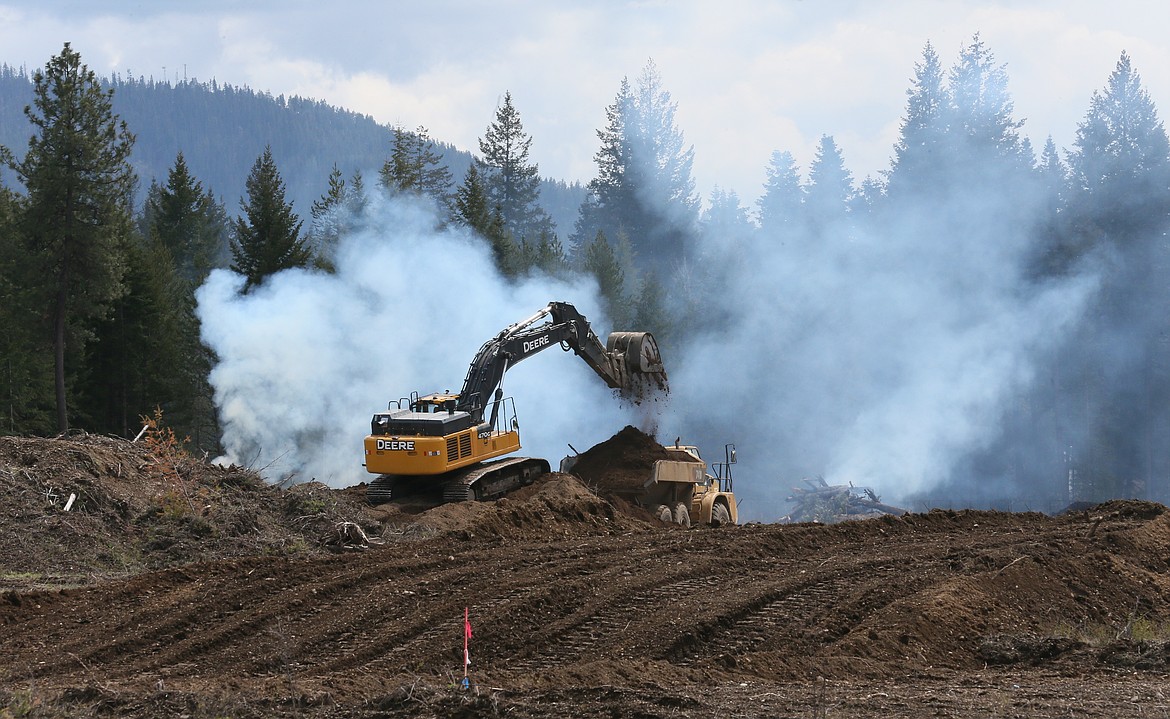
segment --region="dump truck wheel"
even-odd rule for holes
[[[657,505],[652,514],[658,519],[666,523],[671,523],[673,519],[671,511],[669,507],[665,505]]]
[[[681,526],[688,528],[691,526],[691,520],[688,509],[685,503],[679,503],[675,504],[673,512],[675,522]]]
[[[726,505],[721,502],[717,502],[712,506],[711,526],[718,527],[730,524],[730,514]]]

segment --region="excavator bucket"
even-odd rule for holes
[[[667,381],[666,374],[658,346],[652,334],[647,332],[614,332],[609,335],[607,342],[607,351],[617,364],[624,366],[621,391],[624,396],[641,399],[654,390],[667,392]]]
[[[614,332],[609,335],[607,343],[607,351],[612,354],[619,353],[624,356],[627,369],[632,372],[639,373],[663,373],[663,364],[656,341],[649,332]]]

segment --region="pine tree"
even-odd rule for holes
[[[540,179],[538,166],[528,160],[533,139],[524,132],[522,122],[509,93],[505,94],[503,103],[497,110],[495,118],[479,141],[479,147],[482,157],[478,160],[489,206],[499,208],[505,227],[518,242],[534,241],[543,233],[552,231],[552,221],[539,204],[540,194]]]
[[[94,338],[86,347],[85,373],[78,381],[77,412],[93,431],[133,437],[139,426],[138,419],[159,406],[173,425],[181,414],[186,418],[190,400],[183,388],[185,358],[180,316],[187,310],[194,321],[192,285],[179,275],[170,252],[161,242],[137,238],[125,241],[123,252],[126,261],[125,292],[114,301],[111,312],[94,326]]]
[[[624,78],[614,103],[606,108],[607,127],[597,132],[602,145],[595,157],[599,173],[588,185],[588,198],[582,205],[571,240],[579,249],[588,245],[598,230],[614,237],[623,232],[629,239],[638,266],[648,265],[665,257],[680,257],[689,251],[697,223],[699,207],[692,176],[693,148],[684,147],[683,135],[674,124],[676,105],[664,87],[652,60],[647,65],[634,91]]]
[[[634,114],[632,90],[627,79],[623,78],[614,102],[605,109],[607,121],[606,127],[596,132],[602,144],[594,157],[598,170],[595,178],[588,183],[586,200],[580,209],[572,238],[573,244],[582,252],[607,225],[611,231],[620,230],[620,224],[625,217],[632,214],[635,204],[626,178],[631,174],[628,165],[630,161],[630,151],[626,134],[626,123]]]
[[[767,168],[763,194],[757,201],[758,218],[760,227],[766,237],[780,239],[793,236],[803,231],[803,205],[805,190],[800,178],[795,161],[791,153],[786,151],[773,151]]]
[[[534,268],[549,276],[556,277],[562,277],[568,272],[569,262],[566,253],[562,244],[555,234],[547,231],[541,233],[539,240],[535,243],[525,242],[524,246],[527,251],[525,262],[525,268]]]
[[[312,259],[310,250],[300,236],[301,222],[285,200],[286,190],[272,156],[271,149],[267,147],[254,164],[246,184],[248,199],[241,198],[241,205],[244,215],[236,218],[236,236],[232,243],[233,264],[231,269],[245,277],[244,293],[260,284],[269,276],[283,269],[307,266]]]
[[[1164,224],[1170,186],[1170,146],[1163,124],[1128,55],[1123,52],[1104,91],[1094,91],[1085,119],[1078,125],[1074,147],[1068,158],[1074,191],[1070,197],[1070,203],[1084,231],[1092,233],[1089,223],[1102,230],[1114,241],[1121,241]]]
[[[524,268],[523,252],[507,230],[501,214],[490,207],[486,189],[477,165],[473,162],[469,167],[462,185],[457,189],[453,205],[457,222],[469,228],[489,243],[497,270],[505,277],[517,277]]]
[[[477,165],[473,163],[468,169],[462,184],[457,190],[454,201],[454,205],[458,221],[462,224],[485,236],[491,222],[492,214],[490,210],[486,191]]]
[[[1068,192],[1069,173],[1051,136],[1046,141],[1037,170],[1043,201],[1042,209],[1037,224],[1037,232],[1041,245],[1033,272],[1037,276],[1059,275],[1067,271],[1084,252],[1084,248],[1075,246],[1073,233],[1069,232],[1067,220],[1068,214],[1065,208]]]
[[[583,256],[583,270],[596,280],[601,297],[606,306],[606,311],[616,327],[625,325],[629,318],[625,291],[626,275],[618,256],[603,233],[599,231],[585,250]]]
[[[715,241],[720,248],[727,248],[744,244],[752,232],[753,227],[746,208],[742,205],[736,192],[716,186],[711,192],[707,210],[703,212],[700,223],[704,236]]]
[[[921,193],[934,187],[941,172],[939,165],[945,155],[946,127],[944,115],[950,104],[950,98],[943,84],[943,73],[940,59],[929,41],[923,51],[922,60],[915,65],[915,75],[908,93],[906,114],[902,121],[899,138],[895,145],[893,165],[887,176],[888,193],[895,197],[921,197]]]
[[[1012,117],[1014,106],[1007,88],[1008,78],[1005,67],[995,62],[993,54],[977,33],[969,45],[963,48],[957,62],[949,74],[950,105],[946,117],[949,137],[951,186],[961,194],[978,195],[987,190],[997,194],[1006,186],[1021,189],[1032,179],[1031,171],[1034,161],[1031,145],[1018,133],[1024,122]],[[1027,216],[1031,207],[1020,214]]]
[[[345,197],[345,208],[355,227],[359,225],[364,217],[368,203],[368,199],[365,188],[364,179],[360,171],[355,171],[349,182]]]
[[[637,111],[634,136],[631,142],[633,166],[639,175],[638,195],[651,213],[666,221],[661,233],[658,244],[669,247],[687,239],[673,234],[689,232],[698,218],[699,202],[692,174],[694,149],[685,145],[683,134],[674,123],[677,106],[664,86],[657,68],[651,59],[639,79],[635,100]]]
[[[180,152],[164,187],[152,184],[142,216],[143,236],[128,247],[127,295],[119,301],[115,317],[104,327],[106,349],[91,356],[91,362],[106,361],[112,375],[107,385],[91,391],[92,413],[105,419],[107,431],[118,432],[133,429],[134,420],[158,407],[164,411],[168,425],[184,436],[190,436],[196,448],[214,450],[218,443],[217,421],[208,376],[214,359],[210,350],[202,343],[194,293],[213,267],[224,266],[229,225],[226,209],[190,173]]]
[[[814,230],[821,232],[832,232],[841,226],[848,214],[849,206],[854,194],[851,174],[846,167],[841,153],[832,137],[824,134],[820,141],[810,168],[806,198],[807,216]]]
[[[36,297],[39,280],[32,272],[27,244],[20,232],[22,207],[19,197],[8,188],[0,187],[0,434],[47,434],[53,431],[54,406],[52,366],[40,359],[51,355],[52,347],[46,344],[47,335],[43,327],[43,312]]]
[[[962,49],[958,61],[949,73],[949,86],[951,130],[974,145],[994,148],[1002,157],[1019,157],[1021,150],[1021,139],[1018,131],[1024,122],[1012,118],[1013,104],[1007,89],[1008,78],[1004,65],[996,65],[993,54],[977,33],[969,44]]]
[[[665,289],[656,272],[651,269],[641,275],[638,291],[629,320],[629,327],[651,332],[665,356],[674,356],[674,353],[667,354],[677,336],[677,319],[670,309]]]
[[[112,91],[103,91],[93,72],[81,63],[81,57],[66,42],[62,51],[34,74],[34,104],[24,111],[34,128],[25,157],[16,163],[8,152],[4,153],[28,192],[24,233],[43,292],[43,301],[50,309],[55,365],[56,422],[59,433],[69,429],[66,355],[80,359],[88,323],[105,315],[112,301],[121,294],[124,263],[119,246],[131,229],[131,194],[135,179],[128,161],[134,138],[112,110]]]
[[[1165,343],[1170,334],[1170,289],[1165,280],[1170,271],[1170,251],[1165,242],[1170,216],[1170,139],[1127,54],[1122,53],[1104,91],[1094,92],[1084,121],[1079,125],[1069,161],[1070,181],[1066,210],[1072,238],[1065,252],[1085,254],[1095,245],[1107,247],[1111,261],[1104,266],[1095,304],[1086,323],[1072,344],[1079,362],[1070,368],[1068,386],[1077,386],[1089,410],[1080,429],[1095,440],[1080,458],[1083,477],[1096,479],[1094,487],[1101,497],[1165,495],[1170,489],[1170,461],[1162,450],[1170,441],[1170,423],[1164,399],[1170,395],[1170,354]]]
[[[308,242],[318,267],[328,271],[334,271],[333,257],[346,225],[346,200],[347,192],[346,183],[339,168],[334,164],[328,179],[328,189],[311,207],[311,223]]]
[[[201,284],[211,269],[218,266],[223,255],[228,232],[226,212],[210,191],[204,191],[202,184],[190,174],[182,152],[179,152],[169,173],[166,186],[152,184],[145,207],[145,234],[168,252],[173,261],[179,276],[194,286]]]
[[[430,198],[437,206],[444,219],[451,210],[451,191],[452,181],[450,171],[443,162],[443,156],[437,150],[425,127],[419,126],[413,134],[399,125],[393,129],[394,138],[391,156],[384,164],[380,172],[380,176],[383,187],[392,192],[410,194]]]

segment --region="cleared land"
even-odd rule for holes
[[[830,525],[750,525],[715,529],[661,524],[627,503],[599,496],[575,476],[556,474],[493,504],[364,506],[361,489],[333,490],[312,483],[285,490],[266,486],[249,472],[167,460],[166,452],[108,438],[80,437],[67,440],[0,438],[0,716],[486,716],[1101,717],[1170,716],[1165,677],[1170,657],[1170,516],[1161,505],[1124,501],[1066,515],[939,511]],[[461,689],[465,608],[472,624],[470,689]]]

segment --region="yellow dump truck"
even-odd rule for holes
[[[710,465],[702,459],[696,446],[677,443],[663,447],[668,458],[655,460],[647,478],[640,483],[612,484],[605,487],[604,492],[618,495],[646,509],[658,519],[688,527],[694,522],[718,527],[737,524],[738,518],[731,468],[736,462],[735,446],[731,444],[725,445],[725,461]],[[579,455],[562,458],[560,465],[560,472],[572,473]]]

